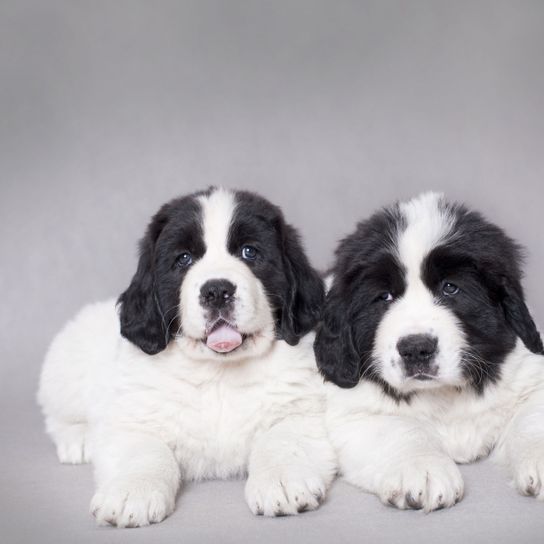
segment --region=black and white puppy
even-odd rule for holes
[[[506,465],[520,493],[544,499],[544,362],[542,341],[526,306],[521,284],[520,249],[502,230],[461,205],[450,204],[437,194],[424,194],[410,201],[384,209],[358,225],[355,232],[340,243],[323,319],[316,338],[315,351],[321,372],[333,384],[327,384],[328,396],[327,426],[345,479],[378,497],[386,504],[429,511],[455,504],[463,495],[463,481],[456,463],[467,463],[491,454]]]
[[[324,295],[322,281],[310,265],[294,229],[286,223],[279,208],[253,193],[213,189],[168,202],[153,218],[141,243],[138,269],[128,289],[119,297],[119,313],[114,300],[85,307],[55,338],[46,357],[41,377],[39,396],[48,431],[56,445],[61,463],[94,462],[97,488],[90,508],[98,523],[130,528],[160,521],[172,512],[180,484],[183,480],[247,476],[246,499],[254,514],[275,515],[293,514],[318,507],[336,471],[335,458],[324,428],[325,399],[312,348],[316,323]]]

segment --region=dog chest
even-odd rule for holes
[[[188,478],[226,477],[244,473],[253,438],[271,409],[270,400],[264,390],[253,387],[230,387],[220,383],[211,383],[192,391],[184,401],[180,402],[177,415],[173,420],[172,436],[174,443],[174,451]]]

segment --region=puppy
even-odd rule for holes
[[[355,232],[340,243],[331,286],[314,346],[319,368],[327,380],[328,398],[327,424],[344,479],[379,497],[386,504],[429,511],[453,505],[463,497],[463,481],[456,463],[469,463],[494,452],[494,457],[506,465],[519,492],[544,499],[544,362],[542,341],[526,306],[520,279],[520,248],[503,231],[474,212],[434,194],[424,194],[410,201],[384,209],[358,225]]]
[[[324,428],[324,392],[313,354],[313,332],[324,296],[322,281],[311,267],[293,228],[286,223],[279,208],[252,193],[214,188],[171,201],[154,216],[140,244],[140,258],[135,276],[116,304],[114,300],[86,306],[55,338],[44,361],[38,396],[49,432],[62,463],[80,463],[93,460],[97,488],[90,507],[98,523],[130,528],[161,521],[173,511],[180,483],[189,480],[236,477],[248,474],[245,496],[252,513],[276,517],[318,508],[335,473],[335,458]]]

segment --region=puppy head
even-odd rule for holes
[[[323,321],[318,330],[315,347],[319,367],[326,378],[343,387],[353,387],[363,378],[380,383],[389,394],[402,397],[417,390],[469,384],[479,390],[500,376],[500,365],[519,337],[531,351],[541,353],[543,349],[539,334],[525,304],[520,279],[520,249],[502,230],[486,221],[482,216],[461,206],[448,203],[438,194],[425,194],[408,202],[385,209],[358,225],[356,232],[342,241],[338,249],[333,282],[325,304]]]
[[[238,360],[264,353],[277,337],[293,345],[316,324],[323,297],[323,287],[320,278],[310,265],[302,248],[296,231],[286,223],[279,208],[253,193],[212,188],[207,191],[174,200],[163,206],[153,218],[140,245],[140,258],[137,271],[129,287],[120,297],[121,334],[149,354],[161,352],[173,338],[185,354],[194,359]]]

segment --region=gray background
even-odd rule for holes
[[[301,230],[315,265],[329,265],[336,241],[376,207],[427,189],[441,190],[484,211],[528,247],[527,290],[537,321],[544,322],[543,248],[541,234],[544,163],[544,1],[374,1],[177,2],[157,1],[0,1],[0,293],[0,423],[0,539],[4,542],[136,542],[152,540],[238,542],[401,541],[406,542],[543,542],[544,504],[515,495],[498,469],[486,462],[463,468],[467,483],[467,499],[452,510],[425,515],[382,507],[375,498],[339,482],[320,511],[292,519],[254,519],[243,502],[242,482],[209,482],[188,487],[171,519],[149,529],[119,531],[95,528],[87,510],[92,490],[91,468],[58,465],[33,400],[39,368],[48,342],[64,321],[84,303],[121,293],[136,267],[136,242],[151,214],[168,198],[213,184],[258,190],[283,207],[288,218]]]

